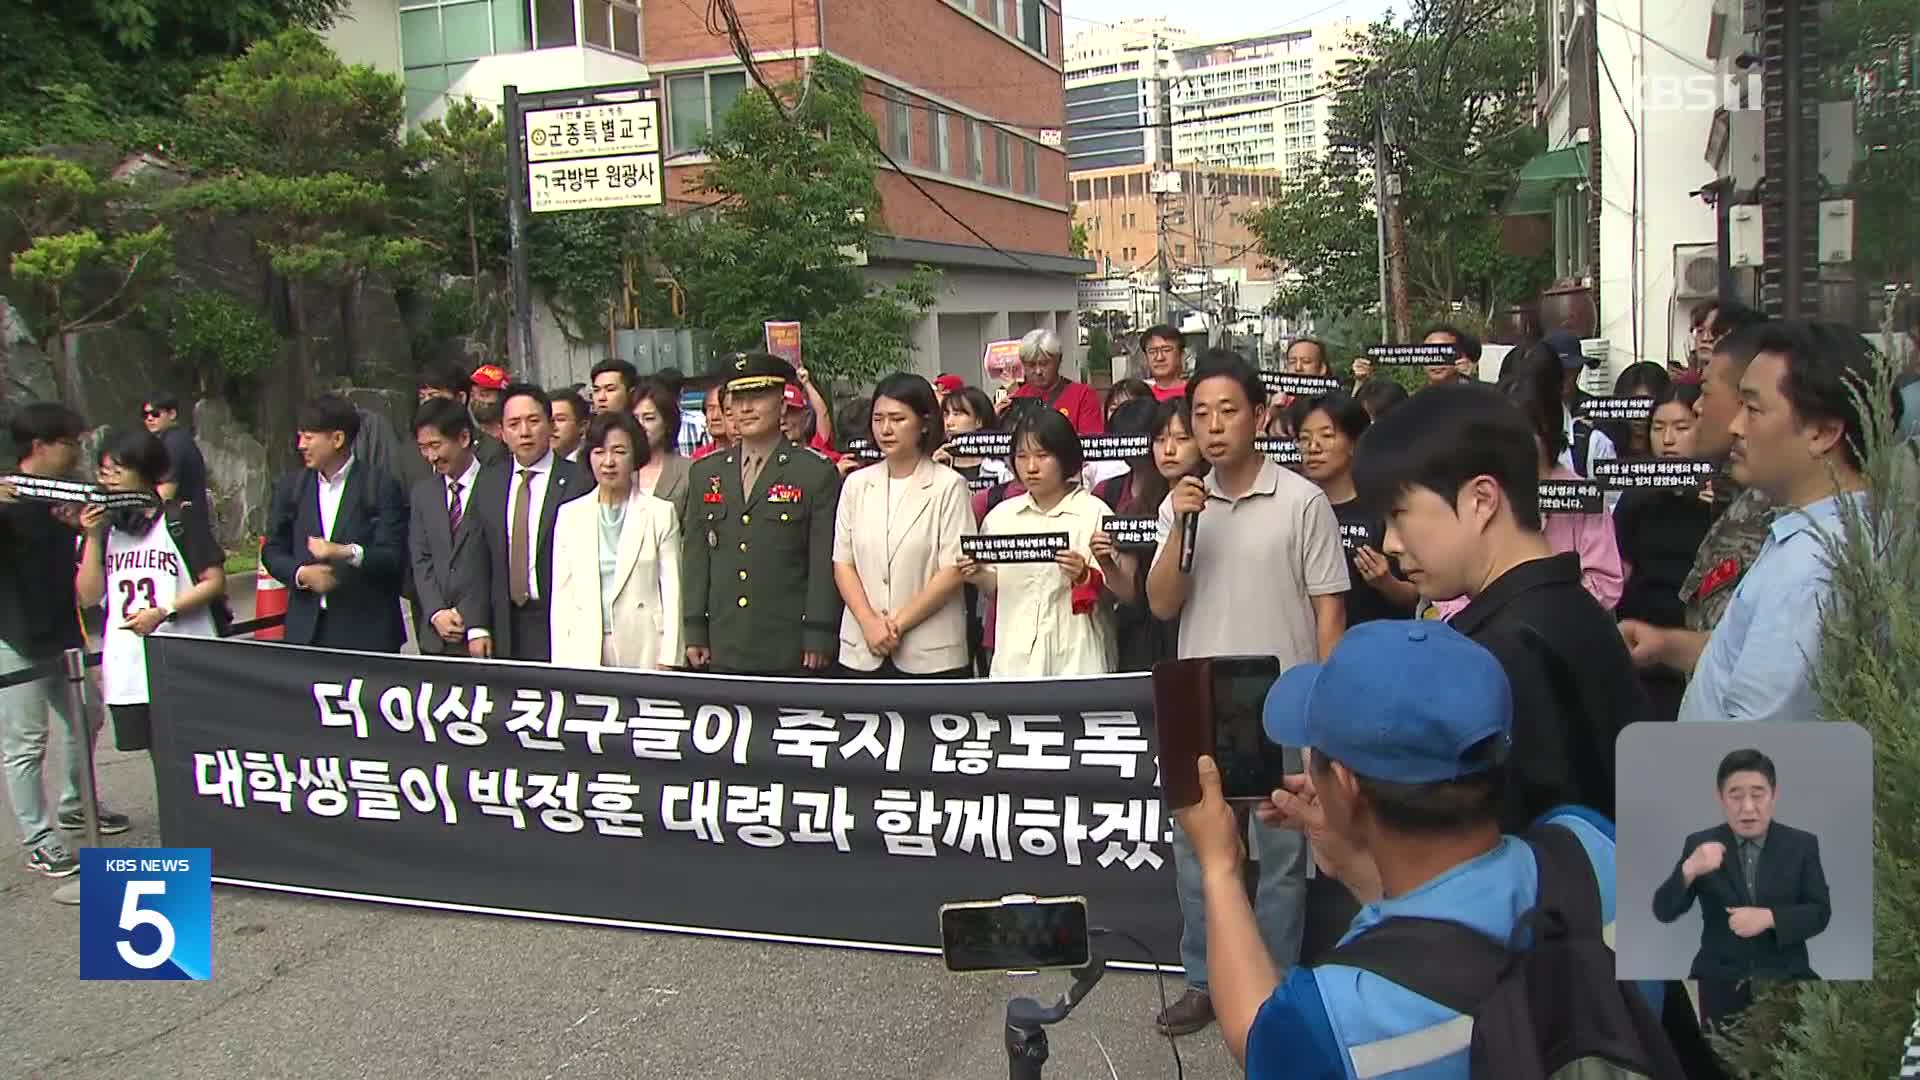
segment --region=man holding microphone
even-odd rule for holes
[[[1161,541],[1147,580],[1148,603],[1156,619],[1180,619],[1178,654],[1181,658],[1241,655],[1274,655],[1283,671],[1299,664],[1324,661],[1345,630],[1344,595],[1350,587],[1337,518],[1320,487],[1260,455],[1253,440],[1266,426],[1265,392],[1257,371],[1236,353],[1212,349],[1201,356],[1188,386],[1194,435],[1211,470],[1204,480],[1188,475],[1177,482],[1159,512]],[[1249,848],[1261,866],[1255,901],[1256,922],[1277,969],[1284,971],[1297,960],[1305,914],[1307,847],[1299,833],[1252,822]],[[1159,1029],[1170,1036],[1203,1030],[1215,1018],[1207,982],[1206,907],[1202,873],[1186,834],[1176,829],[1173,848],[1184,927],[1180,950],[1190,989],[1156,1019]]]

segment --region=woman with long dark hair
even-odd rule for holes
[[[690,472],[690,461],[679,452],[677,441],[681,427],[681,411],[676,395],[668,388],[655,380],[648,380],[641,385],[633,414],[644,434],[647,450],[643,465],[635,472],[634,481],[640,492],[671,503],[677,514],[683,515],[688,499],[687,483]]]
[[[1706,489],[1684,490],[1638,489],[1625,492],[1612,516],[1619,549],[1629,571],[1616,615],[1661,627],[1683,627],[1685,606],[1679,593],[1713,518],[1712,500]],[[1649,425],[1652,456],[1659,458],[1685,458],[1693,455],[1694,406],[1702,390],[1698,384],[1672,383],[1656,399]],[[1687,680],[1683,674],[1658,667],[1640,671],[1657,719],[1676,720]]]
[[[858,677],[965,678],[970,672],[960,561],[960,539],[974,530],[966,480],[931,457],[945,441],[941,407],[929,382],[917,374],[897,373],[879,381],[869,406],[871,439],[883,458],[875,466],[856,470],[845,479],[836,508],[833,574],[845,606],[840,629],[839,664]]]
[[[1177,657],[1178,621],[1162,621],[1153,616],[1145,595],[1145,569],[1154,556],[1155,548],[1133,549],[1119,547],[1104,529],[1093,534],[1090,547],[1106,580],[1107,591],[1114,597],[1117,671],[1145,671],[1161,660]],[[1193,435],[1190,406],[1184,395],[1156,402],[1149,426],[1153,449],[1148,472],[1136,471],[1112,504],[1116,516],[1137,518],[1156,517],[1173,483],[1182,477],[1205,472],[1199,446]]]

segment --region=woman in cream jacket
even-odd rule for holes
[[[899,373],[880,381],[869,407],[871,437],[883,456],[881,462],[854,470],[843,483],[837,507],[833,563],[835,581],[845,605],[841,624],[839,659],[842,668],[858,678],[964,678],[971,674],[961,576],[957,568],[961,537],[973,531],[970,493],[964,479],[954,470],[931,460],[931,452],[945,442],[941,414],[931,385],[919,375]]]
[[[671,504],[642,492],[634,483],[635,472],[646,462],[649,447],[639,424],[629,412],[595,415],[587,432],[588,461],[597,486],[594,497],[577,499],[562,506],[555,521],[553,594],[551,609],[552,662],[567,667],[670,668],[683,654],[681,621],[679,527]]]

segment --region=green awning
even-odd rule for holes
[[[1513,216],[1552,213],[1555,195],[1566,187],[1585,180],[1588,175],[1587,148],[1582,144],[1563,149],[1545,152],[1532,159],[1522,168],[1515,188],[1504,210],[1505,215]]]

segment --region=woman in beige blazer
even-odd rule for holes
[[[882,678],[967,678],[971,673],[959,561],[961,537],[973,531],[971,494],[965,480],[955,470],[931,461],[931,452],[945,441],[940,411],[931,386],[922,376],[900,373],[884,379],[874,393],[870,412],[872,436],[884,459],[874,466],[858,469],[845,478],[837,507],[833,561],[835,582],[845,604],[840,635],[839,662],[848,675]]]
[[[636,473],[636,485],[645,493],[672,504],[677,517],[683,518],[687,503],[690,460],[679,452],[676,443],[681,422],[679,405],[667,388],[656,382],[648,381],[642,385],[639,398],[634,407],[634,415],[645,435],[648,454]]]
[[[678,518],[670,503],[642,492],[635,482],[636,468],[647,460],[646,438],[630,413],[596,414],[589,426],[585,444],[597,489],[594,497],[576,499],[562,506],[556,518],[553,555],[554,579],[551,615],[552,662],[567,667],[670,668],[683,655]]]

